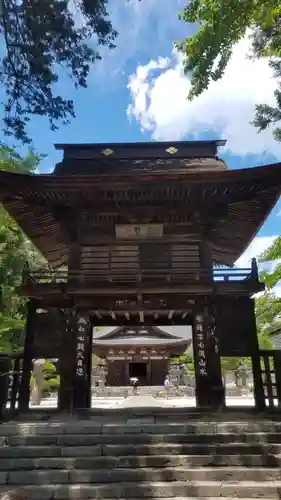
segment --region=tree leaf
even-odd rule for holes
[[[4,107],[4,132],[26,143],[31,142],[27,132],[27,124],[34,115],[48,117],[51,130],[56,130],[59,124],[67,124],[75,115],[73,101],[57,92],[58,88],[57,83],[64,77],[62,70],[72,81],[75,88],[86,87],[91,66],[101,58],[98,46],[106,46],[110,49],[115,48],[114,41],[117,35],[108,17],[107,6],[108,0],[2,0],[0,21],[3,55],[0,70],[1,82],[6,94],[6,99]]]

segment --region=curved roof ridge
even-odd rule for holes
[[[170,340],[180,340],[185,338],[180,335],[174,334],[169,331],[169,327],[164,327],[152,325],[134,326],[129,325],[127,326],[105,327],[101,330],[95,330],[98,334],[94,336],[93,340],[96,341],[110,340],[118,337],[118,333],[122,338],[122,330],[126,330],[126,335],[124,335],[124,340],[128,336],[127,334],[131,330],[132,334],[129,336],[132,337],[141,338],[142,336],[139,332],[144,329],[146,333],[144,337],[150,336],[151,337],[161,337],[165,342],[165,339]],[[150,330],[153,334],[155,331],[155,336],[148,331]]]

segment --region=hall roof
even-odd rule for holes
[[[142,326],[140,327],[123,326],[114,328],[106,327],[100,330],[96,330],[93,340],[93,345],[108,347],[121,345],[136,346],[144,345],[147,346],[159,346],[180,345],[184,344],[188,345],[191,343],[192,333],[191,328],[187,326],[171,327]]]
[[[55,175],[89,175],[93,174],[98,175],[142,172],[146,169],[160,172],[164,169],[171,168],[176,171],[180,171],[185,168],[191,171],[195,169],[219,169],[219,170],[227,168],[225,163],[217,157],[217,148],[225,145],[226,140],[211,140],[209,141],[144,142],[139,143],[89,144],[55,144],[56,149],[63,150],[63,161],[57,164],[54,171]]]
[[[213,224],[210,237],[214,261],[231,266],[243,252],[257,232],[277,201],[281,191],[281,163],[241,170],[230,170],[217,156],[217,148],[226,141],[189,141],[178,143],[145,143],[121,145],[70,145],[56,146],[64,149],[64,159],[56,168],[53,174],[24,175],[0,171],[0,199],[6,209],[52,265],[59,266],[67,263],[69,243],[72,237],[69,231],[79,229],[79,218],[85,211],[91,214],[93,222],[102,228],[119,224],[120,212],[125,216],[130,216],[133,207],[149,207],[151,212],[158,213],[171,222],[187,221],[191,211],[197,208],[205,210],[207,216],[217,209],[218,213]],[[116,237],[113,230],[113,242]],[[110,155],[106,150],[113,151]],[[67,221],[68,229],[64,226]]]

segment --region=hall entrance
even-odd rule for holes
[[[148,374],[148,364],[145,362],[130,362],[129,365],[129,378],[131,378],[135,377],[139,379],[139,383],[142,385],[146,385],[147,384]]]

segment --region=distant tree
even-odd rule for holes
[[[26,125],[33,115],[49,117],[51,129],[56,131],[58,122],[67,123],[71,117],[75,116],[73,101],[63,97],[56,84],[60,81],[63,69],[71,79],[75,87],[87,87],[87,79],[92,65],[101,58],[98,46],[114,47],[114,41],[117,35],[108,18],[107,6],[108,0],[0,0],[0,35],[2,39],[1,51],[4,55],[0,64],[1,78],[6,94],[6,100],[4,108],[4,132],[24,142],[30,142],[26,129]]]
[[[256,318],[260,341],[260,348],[272,348],[271,335],[270,337],[271,332],[275,331],[279,328],[281,328],[281,299],[272,293],[268,292],[256,299]]]
[[[274,288],[281,280],[281,237],[277,237],[269,248],[260,256],[259,261],[262,263],[271,263],[271,271],[262,271],[259,278],[266,284],[266,293],[264,294],[256,300],[256,312],[258,331],[263,338],[271,337],[270,333],[280,328],[281,328],[281,298],[276,296],[274,292]]]
[[[261,273],[261,277],[264,282],[269,290],[276,286],[281,279],[281,238],[279,235],[273,242],[267,250],[260,256],[259,261],[263,263],[270,262],[273,266],[273,270],[270,272],[266,271]]]
[[[184,370],[188,373],[194,373],[194,359],[192,349],[191,351],[190,346],[182,355],[175,357],[171,358],[170,360],[170,364],[179,365],[183,366]]]
[[[191,89],[188,97],[191,100],[207,89],[211,81],[219,80],[223,75],[232,55],[233,46],[240,41],[250,32],[252,44],[252,57],[257,58],[267,56],[271,58],[270,64],[276,74],[278,87],[275,92],[276,106],[256,105],[256,115],[253,123],[260,131],[265,129],[271,124],[276,125],[274,135],[277,140],[281,140],[281,130],[280,126],[281,114],[281,7],[281,0],[260,0],[259,2],[252,0],[190,0],[180,16],[186,23],[195,23],[197,29],[194,34],[175,44],[177,48],[183,54],[184,58],[183,62],[186,73],[191,73]]]
[[[41,265],[44,261],[43,257],[38,253],[15,222],[0,204],[0,351],[16,351],[21,347],[23,340],[23,330],[25,322],[26,306],[26,300],[18,294],[17,288],[21,284],[21,280],[23,268],[26,262],[30,262],[33,265]],[[14,150],[2,145],[0,148],[0,170],[30,173],[34,172],[38,165],[40,160],[39,156],[31,151],[25,158],[18,155]]]

